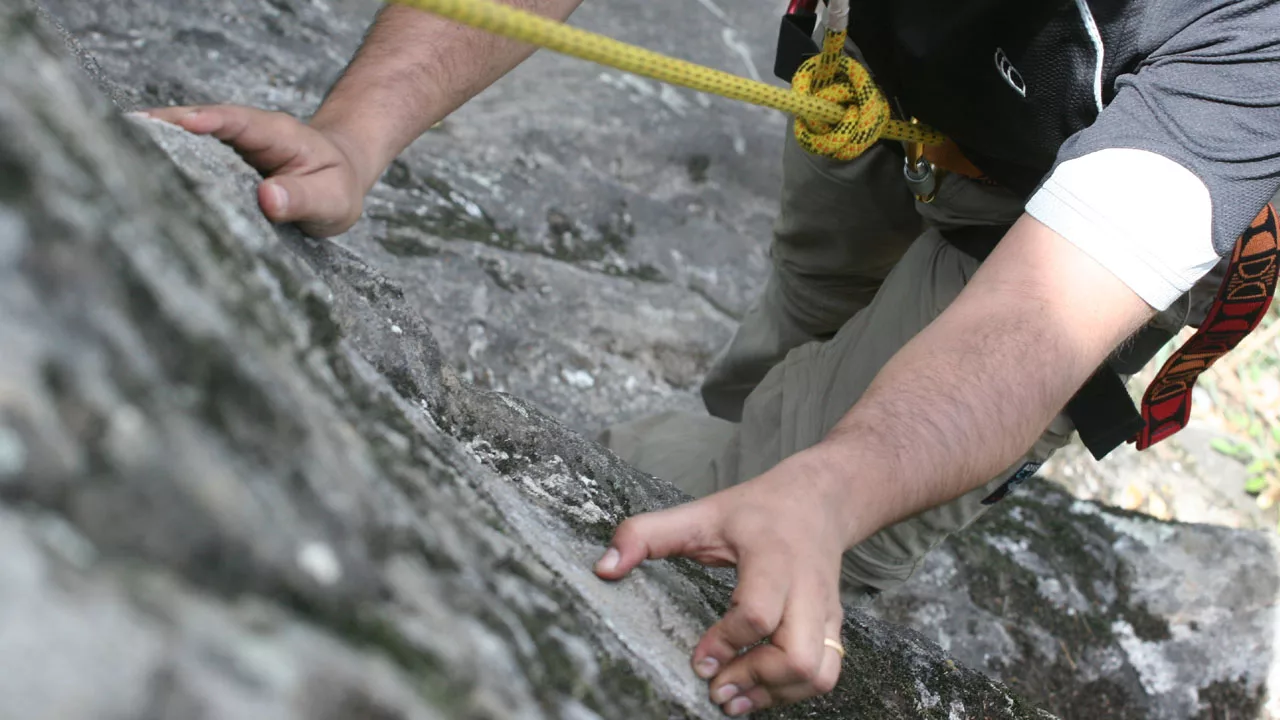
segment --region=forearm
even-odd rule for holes
[[[309,123],[335,137],[351,157],[366,189],[370,188],[392,160],[415,138],[526,59],[535,48],[475,29],[405,6],[392,4],[381,11],[357,54]],[[563,21],[580,4],[581,0],[503,0],[509,4]]]
[[[1149,318],[1153,311],[1118,280],[1070,244],[1034,220],[1023,217],[949,308],[888,362],[859,401],[814,451],[833,470],[851,510],[849,536],[852,544],[883,526],[951,500],[989,481],[1025,453],[1079,387],[1118,345]]]

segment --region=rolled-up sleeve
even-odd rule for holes
[[[1115,94],[1091,126],[1071,137],[1061,148],[1054,167],[1027,203],[1027,212],[1097,260],[1157,310],[1164,310],[1229,252],[1252,219],[1280,188],[1280,30],[1280,3],[1264,5],[1249,1],[1252,12],[1203,17],[1179,34],[1132,73],[1121,76],[1115,83]]]

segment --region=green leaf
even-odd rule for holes
[[[1273,464],[1271,460],[1266,458],[1258,458],[1248,465],[1246,472],[1252,475],[1264,475],[1269,467]]]
[[[1255,495],[1259,494],[1267,488],[1269,484],[1268,477],[1264,475],[1256,475],[1249,478],[1245,485],[1245,492]]]
[[[1234,455],[1237,451],[1238,445],[1234,439],[1223,437],[1214,437],[1210,443],[1211,447],[1218,452],[1227,455]]]
[[[1243,462],[1247,462],[1251,461],[1256,457],[1257,453],[1251,452],[1251,444],[1246,443],[1234,438],[1224,437],[1218,437],[1211,439],[1210,444],[1211,448],[1223,455],[1234,458]]]

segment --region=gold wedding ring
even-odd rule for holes
[[[846,652],[841,642],[840,641],[830,638],[824,638],[824,646],[835,650],[843,661],[845,657]]]

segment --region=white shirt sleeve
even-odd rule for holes
[[[1164,156],[1144,150],[1111,147],[1060,163],[1027,203],[1026,212],[1067,239],[1115,275],[1158,312],[1166,309],[1220,261],[1213,242],[1213,208],[1209,188],[1191,171]]]

